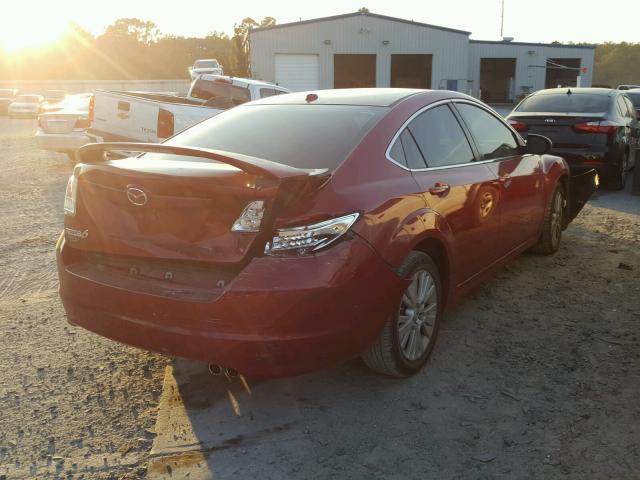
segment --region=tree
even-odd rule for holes
[[[112,24],[108,26],[104,34],[105,37],[112,37],[118,39],[123,39],[134,40],[140,43],[148,45],[156,41],[161,34],[155,23],[150,21],[145,21],[135,18],[123,18],[117,20]]]
[[[258,23],[250,17],[244,18],[240,23],[234,25],[234,35],[232,40],[234,45],[236,63],[234,67],[235,74],[239,76],[243,76],[247,77],[251,75],[250,60],[250,52],[249,35],[252,28],[259,27],[268,27],[276,24],[275,18],[268,16]]]
[[[366,7],[361,7],[361,8],[357,10],[357,12],[362,13],[370,13],[370,10]]]

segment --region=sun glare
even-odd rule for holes
[[[30,15],[27,14],[18,16],[22,21],[2,21],[3,25],[0,28],[0,51],[12,54],[18,53],[23,50],[36,48],[45,46],[57,40],[60,36],[67,28],[66,22],[57,22],[47,16],[34,13]]]

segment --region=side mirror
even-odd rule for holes
[[[527,141],[525,150],[527,154],[531,154],[542,155],[547,153],[551,150],[552,146],[552,141],[548,138],[544,136],[535,134],[529,134],[527,137]]]

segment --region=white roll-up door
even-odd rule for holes
[[[316,90],[320,88],[319,79],[319,56],[311,54],[275,54],[275,80],[278,85],[285,87],[293,91],[301,91]]]

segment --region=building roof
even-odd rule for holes
[[[593,49],[597,49],[597,45],[583,45],[561,44],[530,43],[526,42],[503,41],[481,40],[475,40],[471,39],[469,43],[476,44],[493,44],[509,46],[512,45],[529,46],[540,47],[563,48]]]
[[[277,29],[290,27],[309,24],[323,22],[338,20],[352,17],[363,16],[390,21],[434,29],[461,34],[470,35],[471,32],[423,23],[394,17],[366,12],[355,12],[350,13],[319,18],[287,23],[264,27],[253,28],[250,32],[257,32]]]

